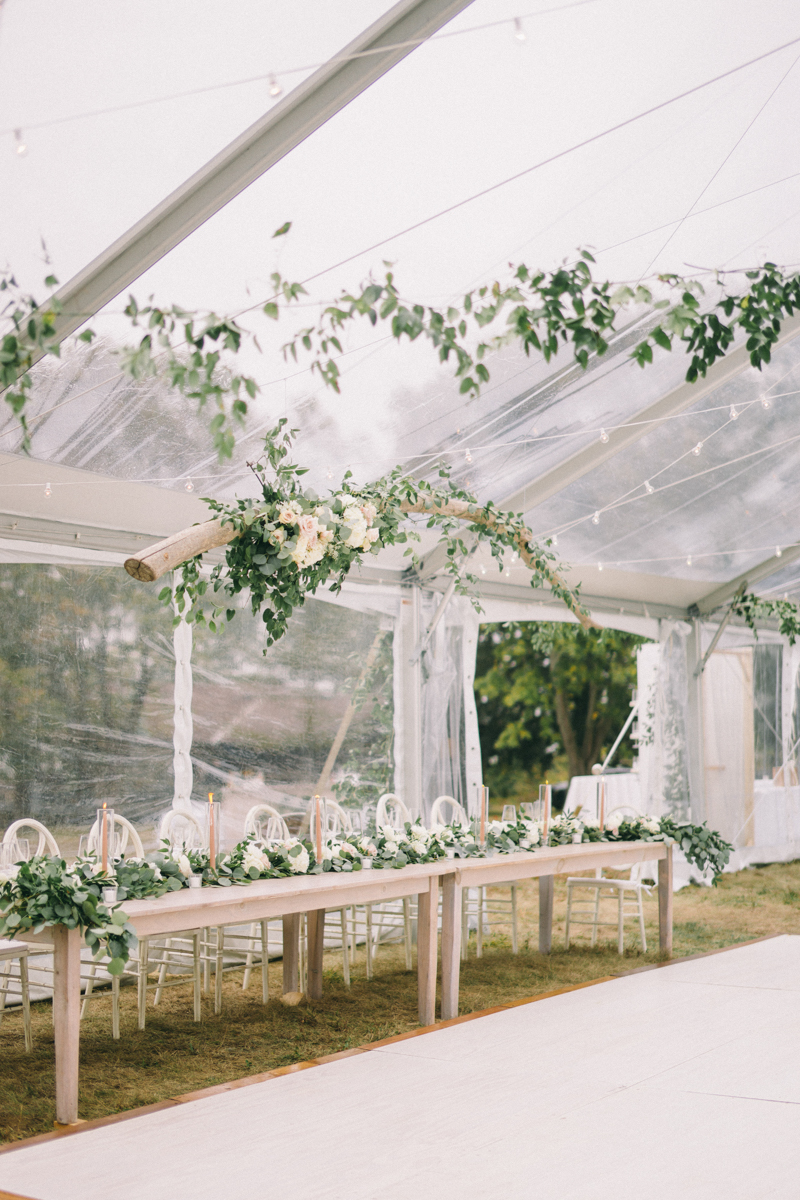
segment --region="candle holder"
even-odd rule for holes
[[[582,841],[582,830],[578,831],[574,831],[572,834],[572,840],[573,844],[580,844]]]
[[[103,903],[107,905],[112,905],[117,902],[118,892],[118,888],[115,884],[114,886],[106,886],[101,889],[101,895]]]
[[[209,867],[213,874],[217,868],[217,861],[220,851],[220,803],[213,800],[213,793],[209,793],[209,800],[206,815],[206,826],[207,844],[209,856]]]
[[[201,875],[192,875],[187,877],[187,881],[189,889],[198,889],[202,887],[203,880]]]
[[[364,857],[361,861],[361,870],[369,870],[373,869],[373,859],[370,857]]]
[[[97,851],[103,873],[107,873],[109,866],[109,862],[113,863],[115,847],[115,817],[114,810],[109,808],[105,804],[97,810],[96,822],[97,828]]]
[[[445,847],[445,857],[448,859],[456,859],[456,851],[455,847]]]

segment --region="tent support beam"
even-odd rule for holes
[[[696,602],[696,610],[699,615],[707,615],[729,600],[743,593],[749,587],[774,574],[784,566],[800,558],[800,545],[796,545],[782,552],[780,556],[773,556],[727,583],[722,585]]]
[[[731,618],[733,611],[733,603],[744,593],[747,586],[747,580],[745,580],[740,587],[733,599],[731,604],[720,622],[709,646],[694,670],[694,676],[699,677],[702,673],[711,655],[714,651],[721,637]]]
[[[347,46],[292,91],[55,293],[62,308],[56,327],[59,342],[72,333],[194,231],[466,7],[473,0],[401,0]]]

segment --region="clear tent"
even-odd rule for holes
[[[310,601],[285,645],[261,656],[258,624],[242,612],[224,640],[194,639],[191,747],[176,745],[171,614],[119,570],[127,554],[206,515],[199,496],[248,495],[259,433],[284,414],[300,430],[296,451],[320,492],[347,469],[364,480],[398,464],[431,477],[442,460],[481,498],[512,503],[538,537],[554,537],[570,583],[579,584],[596,620],[650,636],[662,646],[658,755],[650,755],[650,800],[702,815],[704,761],[691,732],[703,696],[692,696],[693,667],[744,574],[765,594],[798,596],[792,492],[800,370],[800,328],[788,323],[769,368],[756,373],[740,350],[692,390],[682,383],[687,362],[675,352],[641,371],[628,355],[652,315],[633,311],[604,356],[583,372],[561,355],[549,364],[509,349],[493,355],[490,381],[477,400],[465,401],[451,373],[424,344],[397,347],[380,328],[348,334],[338,397],[280,354],[280,344],[330,298],[391,261],[405,296],[442,305],[521,259],[550,267],[591,243],[601,276],[632,281],[660,270],[800,262],[797,212],[800,181],[784,163],[797,81],[791,47],[466,204],[467,198],[791,39],[791,8],[775,4],[768,21],[749,6],[689,5],[641,20],[640,6],[599,1],[518,11],[503,0],[475,0],[141,275],[131,289],[139,296],[240,313],[261,343],[244,357],[262,389],[231,463],[217,463],[202,420],[156,382],[123,377],[114,350],[133,337],[118,296],[91,320],[100,341],[35,368],[33,457],[21,456],[19,429],[10,415],[0,428],[0,547],[5,595],[38,656],[18,668],[35,674],[44,698],[71,669],[77,683],[55,713],[21,729],[28,779],[45,749],[51,759],[36,798],[6,800],[7,811],[52,804],[70,830],[65,796],[81,794],[80,822],[101,796],[150,821],[167,803],[215,790],[279,796],[290,807],[313,789],[371,643],[381,633],[393,644],[393,661],[374,685],[392,716],[392,745],[360,711],[337,764],[340,780],[398,790],[423,809],[442,791],[471,803],[481,770],[471,684],[479,620],[565,618],[549,593],[531,590],[523,565],[476,554],[482,617],[463,599],[452,601],[425,655],[411,664],[446,586],[432,533],[421,528],[423,566],[412,573],[399,551],[386,551],[335,597]],[[86,3],[52,36],[36,100],[22,103],[13,65],[38,13],[13,2],[5,4],[0,38],[8,162],[0,187],[9,220],[3,253],[25,285],[39,291],[41,233],[60,279],[77,271],[272,105],[278,105],[390,5],[355,2],[344,13],[318,3],[279,18],[244,2],[225,48],[211,35],[223,7],[207,0],[205,25],[166,18],[160,45],[142,37],[149,5],[126,8],[101,63],[88,64],[78,84],[66,48],[80,49],[98,12]],[[782,768],[793,739],[795,656],[767,629],[756,648],[748,631],[732,626],[720,648],[755,654],[756,738],[761,775]],[[249,311],[268,295],[272,268],[310,283],[300,306],[272,330]],[[48,645],[42,611],[20,594],[20,572],[76,616],[71,644]],[[169,768],[189,754],[193,790],[182,796]],[[680,28],[691,15],[699,34],[688,48]],[[288,218],[294,231],[277,244],[270,234]],[[21,768],[6,760],[7,796]],[[704,271],[710,302],[716,294],[714,272]],[[380,762],[363,763],[382,736]]]

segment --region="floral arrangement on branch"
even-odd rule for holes
[[[548,586],[586,628],[594,625],[579,599],[579,589],[570,589],[555,569],[556,558],[547,546],[538,546],[520,514],[502,512],[490,501],[481,506],[472,495],[454,485],[445,467],[440,469],[441,486],[409,478],[398,468],[373,483],[355,488],[348,471],[340,489],[323,498],[300,484],[305,470],[288,460],[294,434],[283,418],[266,437],[264,457],[251,465],[261,489],[261,498],[227,504],[206,500],[218,519],[174,536],[125,563],[134,577],[153,580],[173,566],[182,566],[176,588],[162,588],[160,600],[178,609],[177,620],[207,624],[213,631],[235,616],[234,596],[248,590],[253,614],[261,613],[265,624],[267,648],[284,635],[292,612],[324,583],[337,593],[352,567],[383,548],[420,539],[417,531],[401,528],[406,518],[416,513],[444,532],[448,569],[462,594],[470,594],[478,579],[462,566],[472,549],[464,540],[464,526],[473,539],[487,542],[501,570],[508,551],[520,557],[531,570],[531,586]],[[187,556],[187,542],[202,550],[228,543],[225,562],[214,567],[208,580],[201,573],[201,555]],[[405,553],[417,562],[411,545]]]

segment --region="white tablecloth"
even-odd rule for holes
[[[617,808],[625,806],[641,812],[641,798],[639,777],[638,773],[632,772],[627,774],[605,775],[606,803],[605,810],[607,815]],[[566,811],[574,811],[580,804],[582,815],[597,818],[598,777],[591,776],[575,776],[571,779],[565,807]]]

